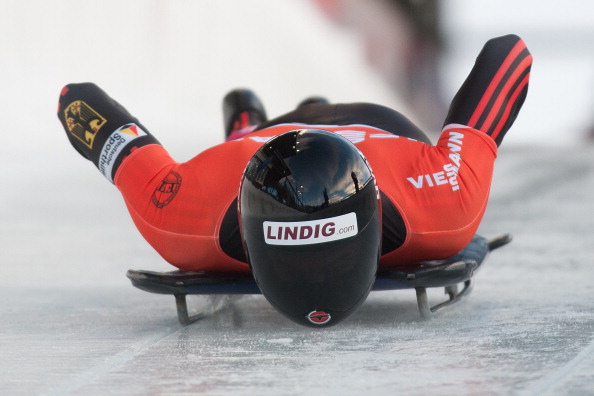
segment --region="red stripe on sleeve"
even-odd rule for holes
[[[480,129],[485,131],[489,131],[499,112],[506,101],[506,97],[513,86],[518,80],[521,74],[525,72],[527,68],[531,66],[532,60],[530,55],[519,64],[517,69],[515,69],[512,75],[499,93],[498,96],[489,111],[488,115]],[[504,117],[502,121],[506,121],[508,117]]]
[[[500,121],[491,135],[491,137],[495,140],[498,136],[507,121],[512,108],[517,98],[527,85],[529,81],[530,73],[528,73],[521,82],[513,93],[510,99],[503,115]]]
[[[526,47],[524,41],[519,41],[510,52],[493,78],[470,119],[468,125],[474,128],[481,129],[483,128],[477,128],[477,123],[483,113],[486,109],[490,100],[505,74],[518,56]]]

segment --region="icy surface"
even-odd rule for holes
[[[70,147],[54,114],[61,85],[73,81],[95,81],[125,105],[149,127],[180,161],[221,140],[220,98],[234,86],[250,86],[260,92],[271,114],[278,114],[312,93],[328,95],[332,100],[368,100],[405,108],[360,59],[353,37],[332,27],[304,1],[217,1],[205,2],[25,1],[0,3],[1,134],[0,165],[5,172],[0,205],[0,393],[4,395],[206,394],[211,395],[296,395],[310,393],[337,395],[544,395],[594,395],[594,226],[594,146],[504,144],[497,161],[491,201],[480,232],[488,237],[509,231],[515,236],[512,244],[492,254],[476,277],[475,289],[468,299],[428,321],[420,321],[413,291],[375,292],[354,316],[336,327],[320,331],[299,327],[280,316],[259,296],[242,298],[217,314],[185,328],[177,323],[173,297],[149,294],[133,288],[125,276],[126,269],[171,270],[140,238],[127,214],[118,192]],[[588,125],[590,113],[571,115],[575,122],[562,132],[541,122],[542,115],[559,125],[555,112],[534,113],[537,106],[555,96],[533,95],[520,119],[549,137],[563,133],[571,141]],[[578,79],[579,75],[555,74],[551,53],[542,53],[537,81],[551,81],[568,89],[564,82]],[[461,52],[471,55],[492,32],[484,23]],[[591,83],[573,91],[578,104],[592,100],[583,92]],[[442,290],[429,290],[430,301],[440,301]],[[519,18],[507,27],[525,29],[525,21]],[[455,38],[464,31],[462,23],[450,31]],[[525,128],[514,128],[510,134],[523,135]],[[545,94],[546,89],[537,85],[531,90]],[[545,39],[538,35],[537,54]]]

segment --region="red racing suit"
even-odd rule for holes
[[[146,240],[171,264],[183,270],[194,270],[250,272],[239,239],[236,202],[243,171],[252,156],[268,139],[291,130],[312,127],[337,133],[353,142],[367,158],[375,175],[382,199],[383,219],[383,244],[380,268],[403,269],[420,261],[450,257],[464,248],[476,232],[487,205],[494,164],[498,148],[515,119],[526,97],[532,58],[523,41],[515,35],[507,35],[487,41],[471,72],[453,99],[439,141],[434,146],[417,127],[393,110],[365,104],[339,105],[322,104],[303,107],[260,125],[257,130],[239,139],[210,148],[185,163],[177,163],[147,130],[122,107],[93,84],[69,85],[62,90],[58,115],[73,146],[97,166],[101,172],[119,188],[135,224]],[[392,117],[396,122],[383,122]]]
[[[478,227],[487,204],[497,146],[487,134],[465,126],[457,125],[446,126],[436,146],[399,136],[365,125],[315,126],[321,129],[330,130],[350,139],[363,153],[370,163],[380,189],[398,209],[406,226],[406,238],[403,245],[381,257],[380,268],[396,268],[423,260],[445,258],[458,252],[469,242]],[[220,228],[224,215],[236,199],[244,167],[257,149],[268,139],[281,133],[304,127],[296,124],[282,124],[255,132],[241,139],[225,143],[208,149],[186,163],[176,163],[160,145],[147,145],[133,152],[120,166],[114,181],[122,193],[133,220],[145,239],[170,263],[183,270],[250,271],[247,263],[232,259],[220,248]],[[394,158],[398,158],[398,166],[391,166]]]

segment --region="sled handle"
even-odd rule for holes
[[[489,251],[491,251],[499,248],[511,242],[513,238],[511,234],[507,233],[509,234],[503,234],[488,241],[487,246],[488,244]]]
[[[185,294],[174,294],[175,299],[179,323],[185,326],[189,325],[205,317],[205,313],[198,313],[193,315],[189,315],[188,310],[186,296]]]
[[[427,320],[432,318],[434,313],[444,308],[460,301],[472,291],[473,284],[471,279],[469,279],[464,282],[464,288],[458,293],[456,285],[446,287],[444,291],[449,295],[449,299],[437,305],[430,307],[429,305],[426,287],[415,287],[418,308],[421,316],[423,319]]]

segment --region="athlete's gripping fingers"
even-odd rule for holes
[[[111,182],[120,164],[127,155],[136,148],[149,144],[158,144],[157,140],[122,106],[110,97],[97,85],[90,83],[81,84],[70,84],[64,87],[60,95],[58,110],[58,116],[72,145],[86,158],[92,161]]]
[[[470,74],[452,101],[449,112],[444,124],[460,124],[472,127],[490,135],[499,145],[516,118],[526,97],[532,61],[532,57],[523,40],[515,35],[507,35],[489,40],[485,45],[480,53]]]

